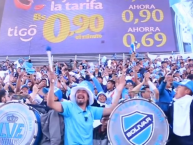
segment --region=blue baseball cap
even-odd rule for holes
[[[62,98],[62,92],[59,88],[55,87],[54,90],[54,95],[58,98],[59,102]],[[49,92],[49,88],[43,88],[43,93],[47,94]]]
[[[101,67],[96,65],[95,64],[95,68],[99,68],[98,69]]]
[[[131,85],[135,86],[135,84],[132,80],[128,80],[127,79],[126,84],[133,84]]]
[[[64,79],[68,81],[68,79],[65,75],[64,78]]]
[[[20,58],[18,61],[20,64],[24,62],[24,60]]]
[[[175,88],[179,86],[183,86],[189,89],[189,91],[190,89],[192,93],[193,91],[193,81],[187,79],[179,83],[177,82],[173,82],[173,85]]]
[[[99,92],[97,95],[97,100],[99,96],[102,95],[103,95],[107,98],[106,94],[103,92]]]
[[[26,88],[29,89],[29,87],[28,86],[24,84],[25,85],[22,85],[20,89]]]

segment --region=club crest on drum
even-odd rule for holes
[[[137,112],[132,113],[128,115],[125,115],[121,116],[122,130],[123,133],[126,139],[130,144],[135,145],[146,145],[151,138],[154,131],[154,116],[153,114],[149,114],[136,111]]]
[[[25,135],[25,126],[23,121],[20,117],[15,115],[16,114],[5,114],[3,118],[0,119],[0,144],[7,145],[15,145],[20,144],[23,139]]]

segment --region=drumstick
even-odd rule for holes
[[[139,90],[141,91],[130,91],[133,93],[137,93],[135,94],[142,92],[146,92],[143,90]]]
[[[47,54],[48,58],[49,65],[51,73],[52,71],[53,73],[53,64],[51,54],[51,47],[48,46],[46,49]]]

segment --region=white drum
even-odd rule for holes
[[[17,102],[9,102],[0,106],[0,145],[39,145],[39,144],[41,140],[41,129],[40,114],[33,108],[21,103]]]
[[[131,100],[126,100],[117,106],[112,113],[109,120],[107,129],[108,131],[108,137],[112,145],[165,145],[167,142],[169,134],[169,125],[165,115],[161,109],[155,104],[144,99],[133,99]]]

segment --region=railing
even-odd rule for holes
[[[77,62],[78,61],[87,60],[89,62],[94,62],[94,63],[98,62],[99,58],[100,57],[101,58],[106,55],[107,59],[114,59],[113,57],[113,53],[111,54],[102,54],[98,55],[100,54],[89,54],[76,55]],[[36,56],[30,56],[33,63],[35,66],[39,66],[46,65],[48,64],[47,55],[45,54],[46,55]],[[63,54],[65,55],[53,55],[53,59],[55,63],[56,61],[60,62],[70,62],[70,59],[75,60],[75,55],[69,55]],[[17,58],[25,58],[27,61],[27,59],[29,56],[10,56],[7,58],[11,61],[15,61],[19,59]],[[124,53],[124,55],[119,53],[120,54],[116,54],[116,59],[120,60],[124,58],[125,57],[130,57],[130,56],[129,52],[128,54]],[[168,53],[152,53],[150,54],[158,55],[162,55],[171,54],[172,56],[172,52],[170,53],[166,52]],[[143,58],[145,55],[145,53],[139,53],[138,56],[138,58]],[[0,56],[0,62],[5,61],[6,59],[5,55],[4,57]],[[181,54],[177,52],[176,52],[173,54]],[[184,53],[187,54],[189,53]]]

